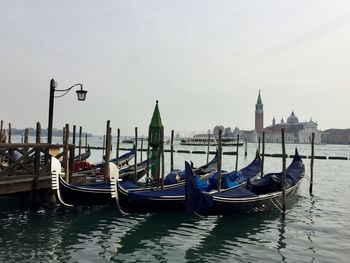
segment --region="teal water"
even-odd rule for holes
[[[309,182],[304,180],[294,203],[287,207],[287,213],[283,219],[278,210],[242,215],[201,217],[188,213],[167,213],[124,216],[118,213],[115,207],[84,207],[66,208],[58,206],[51,209],[25,209],[16,204],[16,200],[1,200],[0,217],[0,262],[350,262],[350,213],[349,209],[350,203],[350,161],[330,160],[315,160],[314,174],[315,178],[313,197],[308,194]],[[338,146],[316,145],[316,155],[339,156],[350,156],[350,146]],[[177,168],[183,167],[183,159],[192,160],[198,165],[206,161],[206,155],[176,154],[175,159]],[[277,171],[281,169],[281,159],[266,157],[265,172]],[[256,145],[250,144],[246,160],[241,153],[239,160],[239,168],[252,160]],[[224,156],[223,167],[228,170],[234,168],[235,156]],[[266,153],[281,153],[279,144],[266,145]],[[310,145],[298,145],[301,154],[310,155]],[[295,145],[287,145],[287,153],[292,155]],[[309,160],[305,158],[306,175],[309,176]],[[95,152],[92,158],[98,160],[101,152]],[[179,149],[186,148],[178,145]]]

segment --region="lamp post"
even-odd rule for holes
[[[80,90],[76,90],[78,101],[83,101],[86,99],[87,91],[83,89],[83,85],[80,83],[75,84],[69,88],[60,90],[61,89],[56,89],[57,85],[57,82],[53,79],[51,79],[50,84],[50,88],[49,107],[48,128],[48,132],[47,136],[48,136],[47,140],[50,145],[52,142],[52,138],[53,120],[54,100],[54,98],[57,98],[62,97],[68,93],[71,89],[77,86],[80,86]],[[55,92],[60,92],[63,94],[55,96]]]

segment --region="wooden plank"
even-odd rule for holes
[[[27,178],[23,177],[20,179],[12,180],[5,183],[0,181],[0,195],[11,194],[13,194],[23,192],[28,192],[32,191],[33,185],[33,179],[34,181],[33,175],[29,175],[33,178],[31,178],[27,176]],[[35,187],[35,190],[44,189],[50,189],[51,187],[51,176],[43,176],[39,177]]]

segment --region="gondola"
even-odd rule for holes
[[[161,184],[160,183],[149,181],[150,177],[146,177],[146,185],[133,182],[129,180],[123,180],[118,183],[118,187],[119,199],[121,203],[128,203],[128,196],[130,192],[144,192],[151,191]],[[171,172],[165,177],[164,182],[164,186],[166,189],[185,185],[185,170],[181,171],[176,169]],[[212,160],[205,164],[197,168],[194,168],[192,162],[191,165],[192,169],[194,169],[198,175],[202,177],[207,177],[216,169],[218,158],[218,150]]]
[[[83,161],[87,160],[90,156],[91,154],[91,150],[89,144],[87,150],[83,153],[79,155],[74,157],[74,161]]]
[[[78,162],[80,161],[75,161],[74,164],[74,172],[80,174],[85,174],[90,176],[103,175],[104,171],[104,162],[100,162],[92,164],[88,162],[84,161]],[[122,155],[118,158],[118,162],[120,168],[128,164],[129,161],[134,157],[136,150],[135,144],[134,147],[128,152]],[[116,163],[116,158],[113,158],[109,160],[111,161],[109,162]]]
[[[98,205],[115,204],[115,200],[111,199],[111,187],[109,182],[100,182],[88,184],[70,184],[65,181],[61,172],[61,164],[56,158],[52,157],[51,163],[52,181],[52,189],[57,191],[57,196],[59,200],[63,205],[67,206],[90,205]],[[123,168],[119,170],[115,164],[111,162],[110,165],[110,172],[111,178],[114,177],[118,170],[118,176],[129,176],[134,172],[131,165],[131,169],[127,168],[124,172]],[[151,188],[145,188],[145,183],[133,184],[129,179],[121,182],[125,187],[127,189],[133,188],[133,190],[148,190]],[[138,169],[142,166],[142,171],[146,172],[147,161],[143,161]],[[213,162],[216,162],[217,158],[216,157],[210,162],[209,166],[204,164],[203,170],[207,170]],[[180,182],[184,185],[184,181]],[[200,173],[202,171],[196,170]],[[127,193],[128,190],[124,189]]]
[[[52,181],[52,189],[57,191],[57,195],[59,200],[62,204],[67,206],[88,205],[103,205],[115,203],[111,198],[111,194],[110,183],[104,181],[87,184],[71,184],[66,182],[63,178],[64,174],[60,173],[61,169],[61,164],[57,162],[56,158],[52,157],[51,163]],[[123,168],[119,170],[114,163],[110,163],[110,176],[112,177],[118,172],[122,178],[128,178],[135,173],[134,165]],[[141,177],[146,173],[147,161],[140,162],[137,166],[137,180]]]
[[[136,152],[136,145],[134,144],[132,149],[128,152],[118,157],[118,162],[119,166],[124,166],[122,165],[128,164],[128,163],[134,156]],[[93,166],[95,170],[97,170],[103,167],[104,167],[105,162],[98,162],[91,165]],[[115,158],[113,158],[108,161],[112,163],[116,163],[117,159]]]
[[[131,189],[126,192],[122,182],[117,183],[112,181],[114,192],[114,196],[117,197],[118,206],[122,213],[146,213],[172,211],[186,211],[185,198],[185,187],[183,183],[181,184],[165,185],[163,189]],[[253,179],[258,175],[261,170],[261,160],[259,155],[257,152],[255,159],[247,166],[241,170],[223,173],[222,188],[233,188],[246,183],[246,179]],[[209,191],[209,189],[215,190],[218,187],[217,172],[212,172],[197,178],[197,183],[200,184],[203,191]],[[194,172],[197,170],[190,167],[191,171]]]
[[[278,207],[282,199],[282,172],[278,173],[270,173],[255,181],[250,181],[248,180],[246,185],[214,193],[204,192],[200,190],[196,182],[196,177],[188,163],[186,163],[186,188],[185,192],[186,198],[186,206],[188,211],[192,211],[201,215],[209,215],[232,214],[244,212],[253,212]],[[295,194],[304,176],[305,168],[296,148],[293,160],[286,170],[286,195],[288,200]]]

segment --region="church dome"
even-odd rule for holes
[[[299,122],[298,118],[294,115],[294,111],[293,110],[291,114],[287,119],[287,123],[292,124],[297,124]]]

